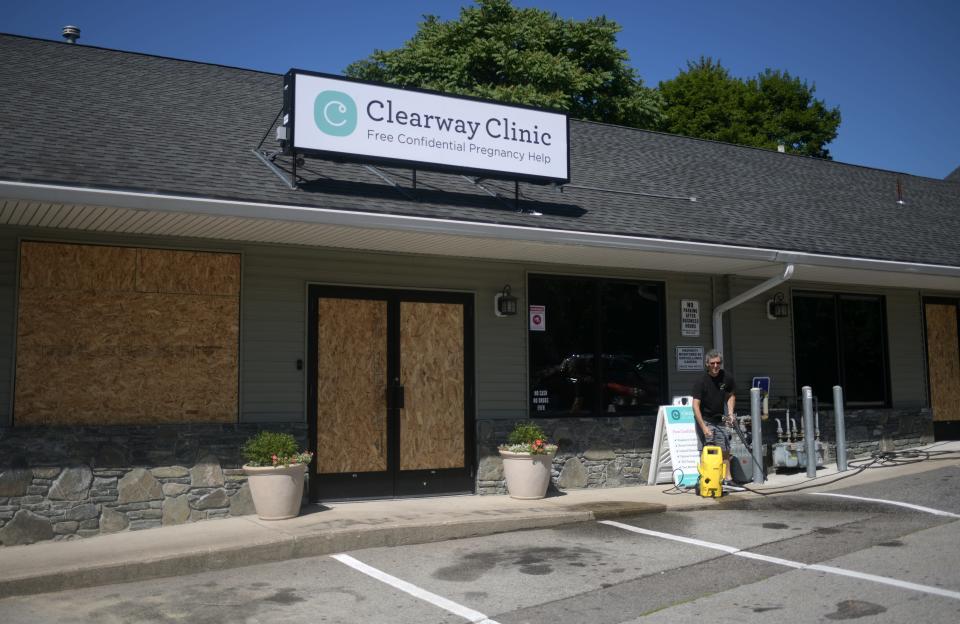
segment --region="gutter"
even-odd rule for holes
[[[722,353],[724,344],[722,316],[725,312],[751,299],[756,296],[785,282],[792,277],[795,269],[794,264],[788,264],[782,275],[775,276],[714,308],[712,320],[713,326],[714,349]]]
[[[912,273],[960,279],[960,266],[954,266],[857,258],[710,243],[509,225],[396,215],[348,210],[250,202],[56,185],[5,181],[0,180],[0,197],[58,204],[89,205],[163,213],[183,213],[311,224],[488,238],[492,237],[505,240],[714,257],[777,264],[797,264],[901,273]]]

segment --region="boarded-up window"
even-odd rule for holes
[[[16,425],[134,424],[180,422],[235,422],[237,415],[240,255],[230,254],[35,242],[21,243],[14,420]]]

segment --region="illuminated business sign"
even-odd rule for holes
[[[285,122],[293,151],[337,159],[546,182],[565,182],[569,180],[568,122],[566,114],[538,109],[508,105],[423,91],[389,87],[290,69],[285,78]]]

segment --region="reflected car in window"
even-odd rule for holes
[[[635,411],[639,407],[660,405],[661,372],[658,358],[640,361],[628,355],[616,354],[601,354],[601,412]],[[534,395],[547,398],[538,403],[537,411],[590,412],[596,396],[594,354],[571,354],[563,359],[559,365],[542,369],[534,382]]]

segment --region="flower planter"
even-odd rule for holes
[[[264,520],[280,520],[296,517],[299,513],[301,505],[306,464],[292,464],[288,466],[266,467],[252,467],[244,464],[243,468],[258,517]]]
[[[550,483],[552,464],[556,451],[540,454],[534,454],[523,452],[513,452],[500,449],[499,453],[503,461],[504,474],[509,495],[513,498],[526,500],[544,498]]]

